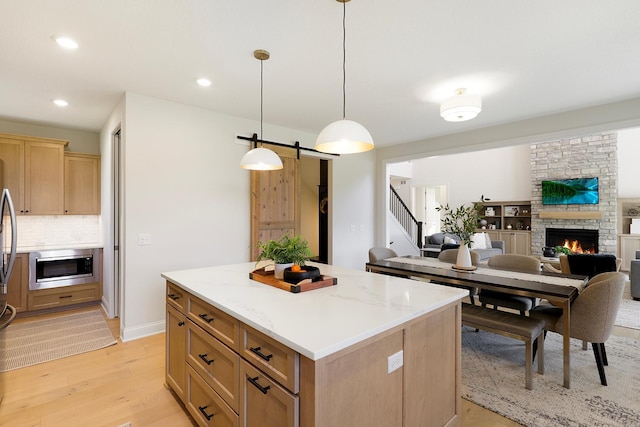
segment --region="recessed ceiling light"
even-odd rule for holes
[[[198,80],[197,78],[197,82],[200,86],[204,87],[207,87],[211,85],[211,81],[209,79],[205,78],[199,78]]]
[[[52,101],[54,104],[60,107],[64,107],[68,106],[68,102],[62,99],[56,99]]]
[[[78,48],[78,44],[72,39],[68,37],[62,36],[57,36],[53,35],[52,38],[58,45],[66,49],[72,50]]]

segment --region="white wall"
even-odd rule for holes
[[[0,132],[23,135],[34,136],[67,140],[69,144],[66,148],[67,151],[79,152],[90,154],[99,154],[99,136],[97,132],[88,131],[84,130],[58,127],[32,123],[14,121],[5,119],[0,119]]]
[[[125,192],[124,197],[124,238],[120,245],[125,253],[121,334],[125,341],[164,330],[165,283],[159,274],[169,271],[249,261],[249,172],[239,168],[238,163],[248,147],[236,143],[235,134],[250,136],[260,125],[257,121],[228,116],[205,110],[127,92],[122,112]],[[373,237],[373,153],[359,155],[342,156],[331,161],[330,178],[333,188],[330,200],[331,239],[333,246],[330,262],[336,265],[363,269]],[[264,139],[292,143],[297,140],[304,146],[313,147],[316,135],[264,124]],[[117,110],[102,131],[101,139],[105,150],[118,114]],[[138,246],[138,234],[151,234],[150,246]],[[110,201],[103,198],[103,215],[110,210]],[[356,232],[349,232],[349,224],[357,224]],[[110,177],[104,177],[103,182],[110,182]],[[111,169],[104,164],[103,170]]]
[[[413,177],[410,182],[410,186],[427,186],[444,185],[448,186],[449,204],[454,207],[480,200],[481,195],[496,201],[503,200],[529,200],[531,196],[530,157],[530,149],[528,144],[510,147],[428,158],[413,161]]]
[[[636,198],[640,197],[640,128],[628,129],[618,131],[618,197],[623,198]]]

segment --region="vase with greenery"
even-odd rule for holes
[[[258,245],[260,252],[258,256],[257,261],[268,259],[272,260],[276,265],[275,275],[277,279],[282,279],[284,268],[296,265],[303,266],[313,255],[306,240],[301,236],[288,237],[290,235],[284,235],[278,240],[270,240],[264,243],[260,242]]]
[[[459,208],[451,208],[448,204],[445,206],[440,206],[435,209],[443,213],[442,224],[443,231],[458,236],[461,242],[458,252],[456,264],[458,267],[471,268],[472,266],[469,248],[473,237],[478,227],[479,209],[477,204],[470,206],[461,205]]]

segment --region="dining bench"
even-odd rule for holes
[[[532,391],[533,342],[538,339],[538,373],[544,374],[544,321],[522,315],[484,307],[463,303],[462,306],[462,324],[471,327],[493,333],[520,340],[525,342],[525,388]]]

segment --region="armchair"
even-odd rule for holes
[[[634,300],[640,300],[640,250],[637,250],[635,254],[636,259],[630,260],[630,271],[629,275],[630,281],[630,287],[631,295]]]

